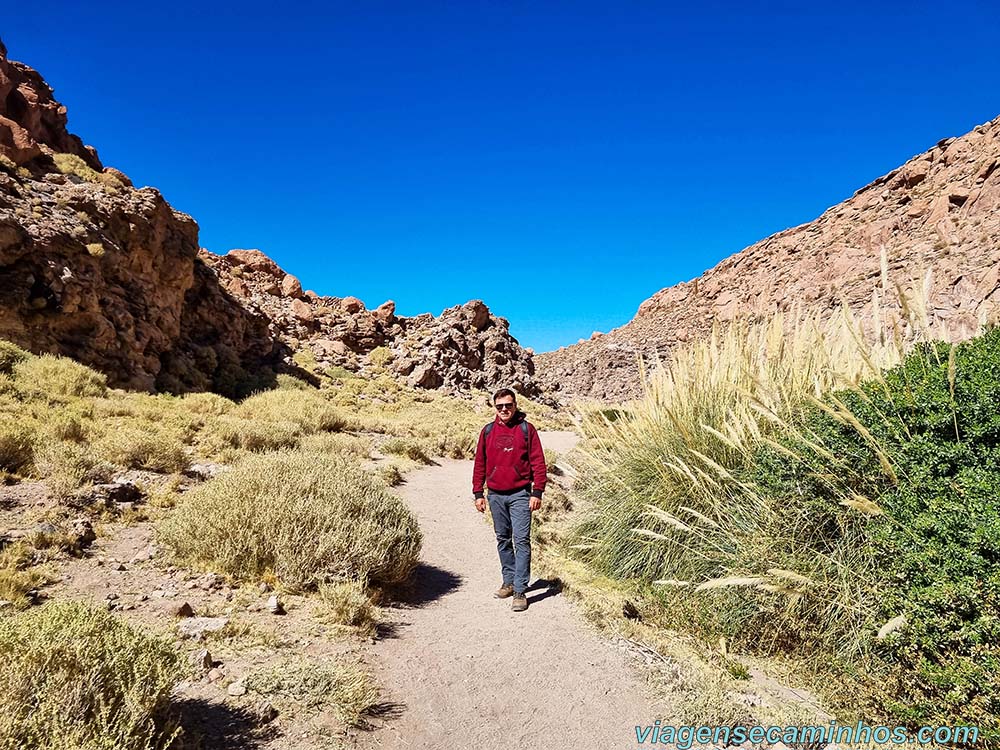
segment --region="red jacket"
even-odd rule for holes
[[[543,450],[535,427],[525,421],[522,413],[518,411],[508,426],[497,416],[488,435],[485,427],[481,430],[477,444],[473,477],[473,492],[476,498],[482,497],[484,484],[491,490],[510,491],[534,485],[531,494],[540,498],[546,486],[547,472]],[[527,437],[521,425],[523,421],[527,426]]]

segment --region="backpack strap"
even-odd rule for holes
[[[528,425],[526,420],[521,420],[520,426],[527,443],[529,440],[529,432]],[[495,426],[495,422],[491,422],[483,427],[483,433],[484,439],[489,435]]]

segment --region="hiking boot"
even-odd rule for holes
[[[514,593],[513,596],[511,610],[517,612],[525,611],[528,607],[528,603],[524,593]]]
[[[510,597],[514,595],[514,589],[512,584],[503,584],[494,594],[494,598],[502,599]]]

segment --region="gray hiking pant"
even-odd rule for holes
[[[531,547],[530,547],[531,513],[529,507],[530,493],[528,488],[507,492],[489,491],[488,498],[497,541],[497,547],[501,565],[503,584],[513,584],[516,593],[523,593],[527,590],[530,574]]]

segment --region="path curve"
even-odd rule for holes
[[[387,610],[390,634],[374,647],[387,702],[398,706],[398,716],[388,721],[376,735],[380,748],[454,750],[493,748],[614,750],[635,746],[635,726],[651,723],[654,714],[639,678],[623,650],[602,638],[587,625],[563,596],[551,594],[542,586],[529,594],[529,610],[513,614],[507,602],[491,598],[501,579],[493,531],[471,503],[472,462],[442,459],[439,464],[410,473],[399,492],[417,517],[425,537],[414,602]],[[572,446],[571,433],[541,433],[542,444],[561,453]]]

